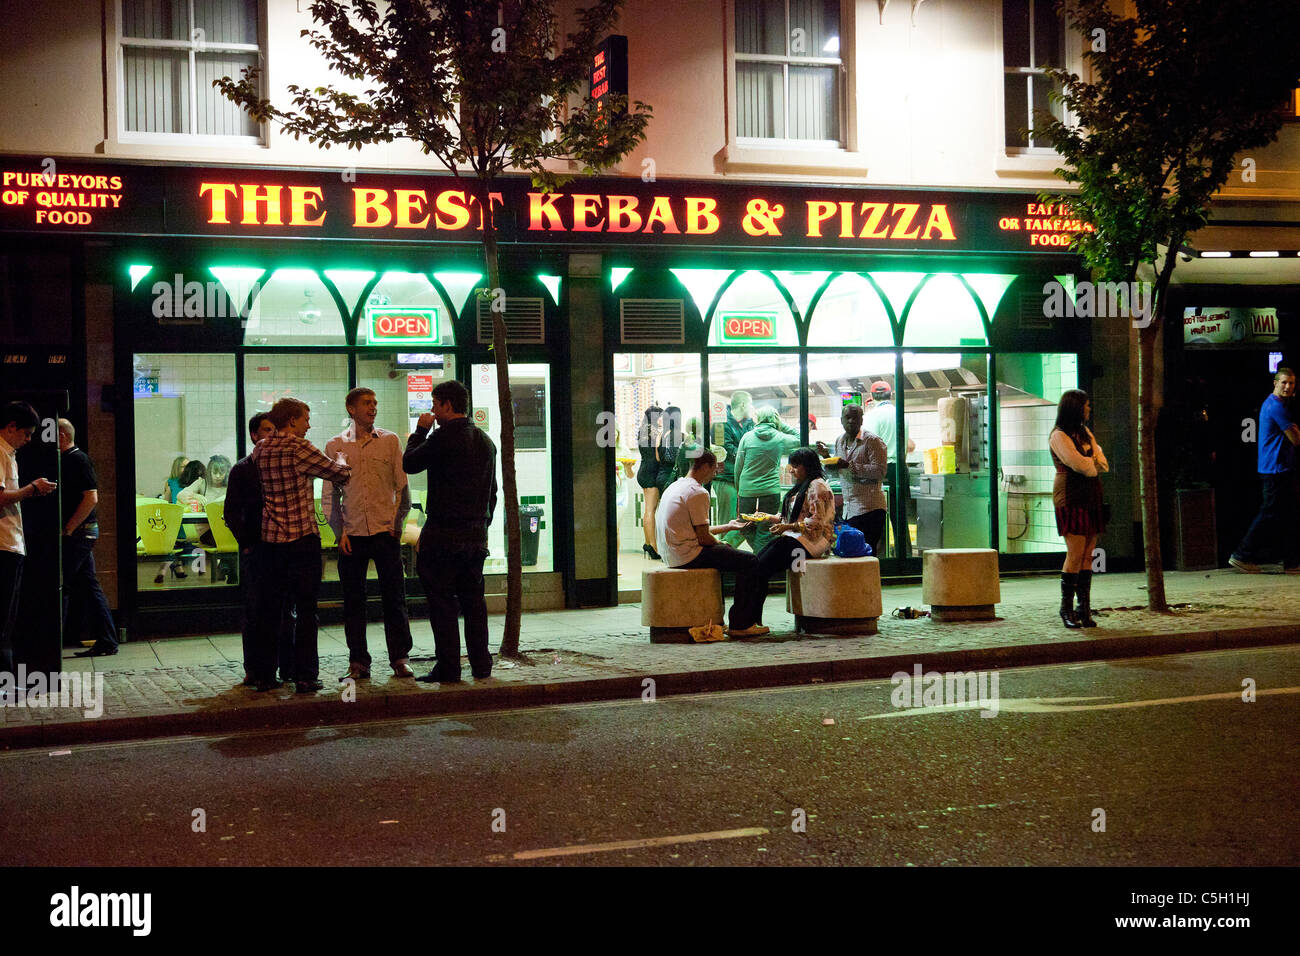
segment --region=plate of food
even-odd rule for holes
[[[842,459],[838,456],[832,456],[830,457],[822,458],[821,463],[825,466],[838,466],[842,463]]]
[[[780,520],[779,516],[760,512],[755,513],[738,515],[742,520],[752,522],[776,522]]]

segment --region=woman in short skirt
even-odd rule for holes
[[[1059,402],[1057,419],[1049,440],[1051,457],[1056,470],[1053,493],[1057,530],[1065,540],[1067,552],[1062,574],[1060,616],[1066,628],[1097,627],[1091,615],[1090,594],[1092,573],[1090,564],[1097,537],[1104,531],[1104,509],[1100,473],[1110,470],[1101,447],[1087,425],[1091,417],[1090,399],[1085,391],[1072,389],[1064,392]],[[1074,609],[1074,597],[1077,590],[1079,609]]]

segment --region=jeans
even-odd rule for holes
[[[482,568],[488,552],[486,546],[468,545],[439,545],[422,540],[417,559],[417,572],[425,591],[429,606],[429,619],[435,642],[436,672],[441,680],[458,680],[460,673],[460,639],[458,611],[465,617],[465,651],[475,678],[491,676],[492,660],[488,645],[488,625]]]
[[[883,544],[883,534],[887,514],[885,509],[877,509],[872,511],[859,514],[851,518],[844,519],[846,523],[862,532],[867,545],[871,547],[871,556],[881,557],[881,548]]]
[[[398,538],[387,532],[375,535],[347,537],[351,554],[338,553],[338,570],[343,589],[346,640],[349,651],[349,662],[361,664],[368,668],[371,662],[366,636],[366,572],[373,558],[382,595],[385,637],[390,664],[409,658],[412,642],[406,605],[404,574]]]
[[[259,558],[263,545],[259,544],[246,553],[241,550],[239,558],[242,566],[241,585],[243,589],[244,609],[242,629],[243,660],[246,673],[256,679],[263,664],[259,663],[257,646],[259,621],[259,583],[264,558]],[[292,601],[281,603],[275,657],[278,661],[280,677],[285,680],[291,679],[294,672],[296,609]]]
[[[263,543],[258,559],[257,590],[257,637],[254,656],[257,663],[253,678],[262,682],[273,682],[282,621],[291,602],[296,607],[297,617],[294,633],[294,655],[293,678],[300,682],[316,680],[319,673],[317,604],[322,571],[320,538],[313,533],[288,543]]]
[[[1250,563],[1266,563],[1280,558],[1286,567],[1300,566],[1300,531],[1297,527],[1298,508],[1295,478],[1292,473],[1260,474],[1262,486],[1262,500],[1259,512],[1235,552],[1236,556]]]
[[[97,648],[117,648],[116,629],[106,597],[97,578],[93,549],[98,536],[97,528],[82,527],[72,536],[62,537],[62,552],[64,581],[62,614],[66,640],[70,632],[75,631],[77,639],[82,631],[94,640]],[[70,618],[70,609],[78,612]]]
[[[754,611],[756,582],[754,576],[758,561],[755,555],[722,545],[704,547],[699,555],[690,562],[679,567],[683,569],[711,569],[735,573],[735,587],[732,606],[728,616],[728,626],[733,629],[746,629],[755,623]],[[758,602],[760,614],[762,598],[758,597]]]
[[[24,556],[16,552],[0,549],[0,673],[15,674],[14,656],[12,639],[17,616]]]

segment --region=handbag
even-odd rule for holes
[[[856,528],[845,523],[836,524],[836,538],[832,550],[835,555],[847,558],[869,556],[871,552],[871,548],[866,542],[864,534]]]

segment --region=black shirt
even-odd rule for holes
[[[430,543],[443,546],[486,546],[488,525],[494,513],[498,491],[495,477],[496,449],[490,438],[467,418],[456,418],[441,425],[432,433],[419,428],[409,437],[403,459],[403,467],[407,474],[414,475],[427,470],[426,521],[421,533],[421,546]]]
[[[65,526],[80,505],[85,492],[89,490],[97,490],[97,478],[92,464],[87,454],[77,447],[73,447],[61,453],[60,476],[60,496],[62,511],[62,519]],[[97,509],[93,508],[79,527],[89,523],[97,523]]]
[[[263,497],[259,471],[250,454],[236,463],[229,472],[224,503],[224,519],[241,548],[250,548],[261,541],[261,522],[263,506]]]

